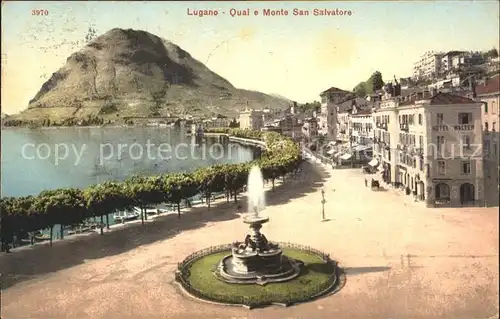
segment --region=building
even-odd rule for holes
[[[351,114],[350,121],[351,135],[353,144],[358,145],[368,146],[372,146],[374,135],[373,125],[372,110],[371,108],[359,108],[354,106]]]
[[[407,193],[415,195],[419,200],[425,201],[428,206],[436,207],[443,206],[484,205],[484,190],[481,117],[480,104],[468,98],[447,93],[417,92],[403,98],[400,94],[400,88],[389,83],[379,109],[373,113],[375,125],[374,142],[374,160],[369,164],[379,167],[384,181],[396,187],[402,187]]]
[[[332,87],[320,93],[321,100],[321,104],[320,123],[320,130],[321,134],[326,136],[328,141],[336,141],[337,133],[337,114],[336,105],[342,101],[346,100],[347,97],[354,94],[351,92],[347,91],[334,87]]]
[[[476,100],[482,103],[481,114],[483,129],[484,146],[483,144],[484,154],[485,198],[487,206],[499,206],[499,179],[500,171],[499,160],[500,156],[499,135],[499,129],[500,85],[500,76],[498,75],[486,82],[486,83],[475,88]]]
[[[308,141],[311,141],[315,139],[318,135],[318,123],[316,119],[314,118],[305,118],[303,123],[302,130],[302,134],[304,138]]]
[[[413,73],[414,79],[428,79],[436,76],[439,74],[441,67],[441,62],[443,54],[432,51],[427,51],[420,57],[418,61],[414,63]]]
[[[248,108],[241,112],[240,111],[239,119],[240,127],[241,129],[260,130],[264,125],[264,116],[262,111],[253,110]]]

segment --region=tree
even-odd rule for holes
[[[117,183],[108,181],[101,184],[93,185],[86,189],[83,193],[84,203],[87,210],[86,217],[95,217],[100,216],[101,223],[100,230],[101,236],[103,233],[103,217],[106,217],[106,226],[109,230],[109,214],[122,209],[128,209],[133,203],[132,198],[128,192],[124,184]]]
[[[494,49],[489,50],[484,54],[486,58],[497,58],[499,56],[498,51],[496,48],[492,48]]]
[[[378,90],[382,89],[382,88],[384,85],[384,81],[383,81],[381,72],[377,71],[375,71],[370,77],[368,81],[367,81],[371,88],[372,93],[377,91]]]
[[[158,204],[166,201],[167,198],[164,187],[164,182],[163,177],[159,176],[133,176],[130,180],[126,181],[126,189],[130,197],[130,201],[140,208],[141,212],[141,223],[144,224],[144,220],[147,219],[147,214],[145,214],[145,210],[146,206],[153,204]]]
[[[354,93],[355,91],[356,96],[361,97],[365,97],[367,94],[365,83],[366,82],[360,82],[360,83],[356,85],[353,89]]]

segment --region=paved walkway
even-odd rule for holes
[[[499,250],[498,213],[497,208],[429,209],[391,191],[375,193],[366,187],[360,170],[327,170],[316,165],[308,167],[301,180],[290,181],[267,196],[269,206],[263,214],[272,218],[262,230],[270,240],[287,241],[307,244],[330,253],[346,271],[345,285],[337,294],[312,302],[288,308],[274,307],[250,310],[199,303],[179,294],[173,282],[173,273],[178,262],[193,251],[214,244],[243,240],[246,230],[233,204],[224,203],[209,212],[203,207],[184,214],[180,221],[174,216],[167,216],[145,226],[133,225],[101,236],[97,235],[74,241],[62,241],[51,247],[40,247],[0,257],[3,278],[9,287],[2,294],[2,318],[56,319],[61,318],[149,318],[260,318],[264,319],[379,318],[448,318],[459,319],[490,318],[498,313],[498,258]],[[325,190],[327,222],[321,222],[321,186]]]

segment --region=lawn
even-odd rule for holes
[[[245,304],[282,303],[305,301],[325,288],[329,279],[335,274],[335,267],[329,264],[325,264],[323,260],[315,254],[293,249],[283,249],[284,254],[289,257],[300,260],[304,263],[304,268],[301,274],[296,278],[283,283],[272,283],[262,286],[255,284],[230,284],[221,281],[212,273],[218,263],[222,258],[230,253],[230,251],[216,253],[200,258],[193,263],[190,268],[190,274],[187,279],[191,286],[203,292],[207,299],[212,299],[230,303],[241,303],[243,300]]]

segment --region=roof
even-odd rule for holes
[[[455,104],[471,104],[476,103],[471,99],[467,98],[463,96],[447,93],[437,93],[437,94],[432,97],[431,96],[430,103],[432,105],[436,105]]]
[[[330,88],[322,92],[321,93],[321,94],[330,93],[352,93],[348,91],[347,91],[334,87],[330,87]]]
[[[430,100],[430,105],[438,105],[461,104],[472,104],[477,103],[474,101],[466,97],[459,95],[448,93],[444,93],[440,92],[428,98],[417,98],[417,95],[412,95],[409,100],[399,104],[402,106],[414,104],[413,103],[418,100]]]
[[[372,111],[371,109],[360,109],[362,110],[358,110],[355,114],[352,114],[352,116],[364,116],[369,115],[373,112]]]
[[[482,95],[495,93],[499,93],[500,91],[500,76],[498,75],[494,77],[489,79],[484,85],[480,85],[476,86],[475,91],[476,91],[476,95]]]
[[[465,51],[461,51],[453,50],[454,51],[449,51],[444,54],[445,56],[447,55],[454,56],[466,53]]]
[[[348,99],[338,104],[337,103],[338,109],[338,113],[345,113],[351,110],[352,110],[353,105],[356,105],[358,108],[358,114],[360,110],[370,108],[370,104],[372,104],[372,103],[362,98],[352,98],[352,97]]]

